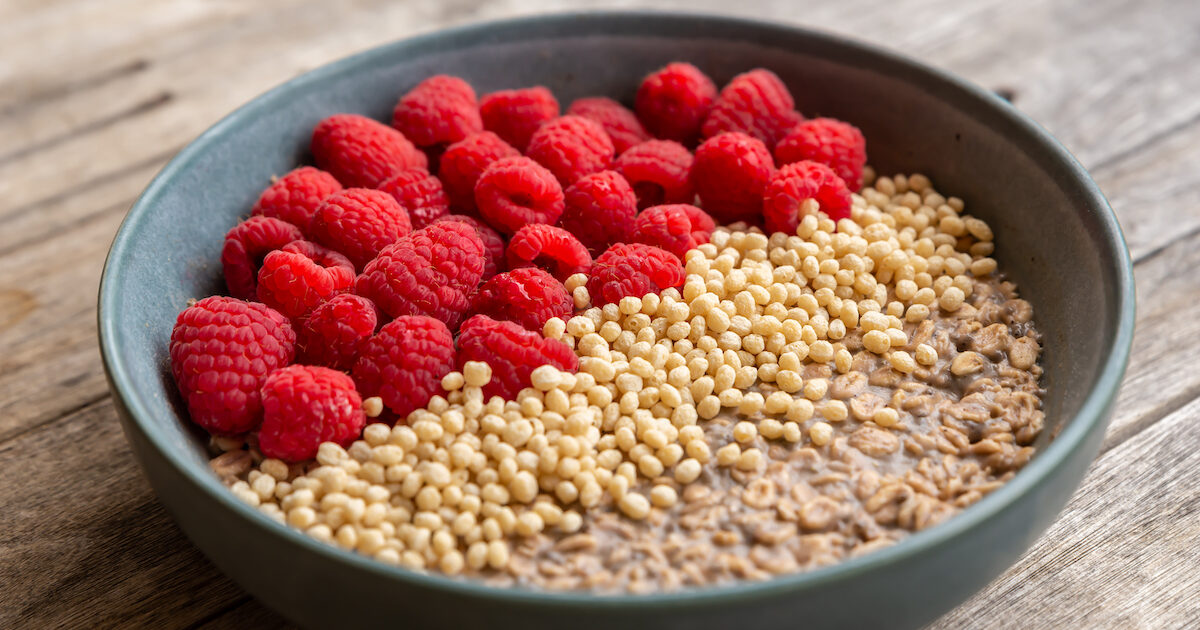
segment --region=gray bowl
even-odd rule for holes
[[[1134,290],[1129,257],[1116,219],[1096,185],[1071,155],[1043,130],[999,98],[966,82],[897,55],[837,37],[789,27],[717,17],[634,13],[549,16],[464,27],[397,42],[312,71],[259,97],[209,129],[166,166],[133,207],[114,241],[104,272],[99,299],[100,344],[107,373],[127,437],[158,496],[192,541],[222,570],[269,606],[305,627],[397,625],[454,627],[607,628],[848,627],[913,627],[929,622],[962,601],[1008,567],[1056,517],[1097,452],[1128,357],[1134,319]],[[1000,262],[1032,303],[1045,341],[1046,430],[1037,456],[1014,480],[951,520],[886,549],[830,567],[760,583],[637,597],[504,590],[394,568],[310,540],[234,499],[207,467],[203,436],[189,424],[168,372],[167,346],[172,322],[187,300],[223,290],[218,259],[224,232],[242,218],[270,177],[305,161],[309,131],[321,117],[346,110],[385,119],[399,94],[431,73],[463,75],[480,92],[536,84],[549,85],[564,105],[583,95],[605,94],[630,99],[643,75],[671,60],[693,61],[721,84],[737,73],[760,65],[774,70],[792,87],[800,111],[843,118],[861,127],[869,141],[870,161],[883,173],[921,171],[944,192],[960,196],[995,228]]]

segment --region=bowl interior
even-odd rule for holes
[[[167,351],[171,325],[188,300],[224,291],[219,256],[224,233],[243,218],[269,179],[307,161],[307,143],[312,125],[332,112],[356,112],[387,121],[396,98],[424,77],[441,72],[462,76],[480,92],[539,84],[550,86],[564,107],[579,96],[609,95],[629,103],[642,76],[672,60],[688,60],[722,84],[737,73],[759,66],[773,70],[789,85],[803,114],[835,116],[859,126],[867,137],[869,160],[881,174],[925,172],[943,194],[963,197],[969,212],[987,220],[995,230],[1001,267],[1034,305],[1037,325],[1043,333],[1047,424],[1043,444],[1081,410],[1103,370],[1108,369],[1127,307],[1127,255],[1098,191],[1071,157],[999,99],[892,56],[829,37],[727,20],[666,18],[662,16],[612,16],[584,20],[548,19],[535,32],[518,22],[472,28],[400,42],[310,73],[252,102],[211,129],[168,166],[131,211],[110,255],[101,292],[102,345],[120,395],[130,402],[137,422],[178,464],[200,478],[208,474],[203,435],[187,421],[169,373]]]

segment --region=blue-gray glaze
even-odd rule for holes
[[[727,18],[661,13],[588,13],[537,17],[447,30],[384,46],[303,75],[258,98],[221,121],[182,151],[154,180],[126,217],[109,254],[100,288],[99,323],[102,355],[125,433],[158,496],[185,532],[221,569],[270,607],[307,627],[448,627],[592,628],[867,627],[907,628],[927,623],[962,601],[1008,567],[1057,516],[1097,452],[1127,360],[1135,313],[1130,260],[1115,217],[1095,184],[1071,155],[1043,130],[1002,100],[964,81],[888,52],[841,38],[790,27]],[[202,434],[187,422],[167,369],[167,347],[171,325],[188,300],[221,291],[219,256],[223,234],[243,217],[268,180],[305,160],[310,129],[323,116],[347,110],[385,119],[399,94],[432,73],[458,74],[481,92],[537,84],[550,86],[565,106],[581,95],[607,94],[629,102],[642,75],[672,60],[690,60],[722,84],[736,73],[758,66],[773,69],[790,86],[803,114],[841,117],[859,126],[867,136],[870,161],[881,173],[918,171],[928,174],[942,192],[965,198],[969,211],[989,221],[995,231],[1001,265],[1032,303],[1044,341],[1047,426],[1037,456],[1013,481],[949,521],[892,547],[827,568],[754,584],[635,597],[491,589],[473,582],[407,572],[317,543],[238,502],[208,470]]]

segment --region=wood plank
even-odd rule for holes
[[[1049,628],[1194,628],[1200,625],[1200,600],[1194,596],[1200,586],[1200,547],[1195,544],[1200,535],[1200,448],[1200,399],[1196,399],[1141,434],[1100,457],[1062,516],[1016,566],[959,608],[940,620],[933,628],[964,628],[1015,629],[1033,626]]]
[[[118,425],[111,400],[103,400],[0,447],[0,477],[10,481],[0,485],[0,505],[5,505],[0,537],[0,628],[96,627],[135,627],[180,628],[200,621],[244,596],[238,587],[222,575],[190,543],[162,509],[135,462]]]

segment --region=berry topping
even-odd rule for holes
[[[426,226],[449,213],[449,199],[440,180],[422,168],[410,168],[398,172],[380,184],[378,189],[391,195],[406,211],[413,229],[419,229]]]
[[[260,301],[292,319],[303,317],[319,304],[349,287],[354,283],[355,271],[351,262],[342,255],[313,243],[305,241],[295,241],[281,249],[267,254],[258,275],[257,297]]]
[[[619,301],[622,297],[631,296],[640,298],[649,293],[656,293],[668,288],[681,286],[686,276],[685,271],[679,259],[669,252],[660,248],[643,244],[622,244],[613,245],[594,261],[587,287],[593,304],[598,306]]]
[[[479,177],[490,164],[502,158],[520,156],[519,152],[494,133],[486,131],[471,136],[449,146],[441,156],[438,175],[449,197],[452,209],[462,212],[474,212],[476,208],[474,195],[475,185]]]
[[[655,246],[675,254],[682,262],[687,251],[707,242],[715,225],[711,217],[701,209],[689,204],[658,205],[647,209],[638,216],[631,241]]]
[[[553,173],[563,187],[568,186],[583,176],[609,168],[614,156],[613,142],[598,123],[580,116],[567,115],[547,122],[540,126],[530,139],[526,154]]]
[[[695,196],[689,177],[693,162],[693,156],[682,144],[668,140],[651,140],[633,147],[618,157],[614,164],[614,169],[621,173],[634,189],[639,209],[665,204],[691,203]]]
[[[427,157],[400,132],[374,120],[356,114],[336,114],[321,121],[314,129],[310,148],[318,167],[330,173],[345,186],[372,188],[397,171],[415,166],[423,168],[427,167]]]
[[[382,191],[359,188],[350,188],[329,197],[318,209],[311,226],[312,236],[318,243],[342,253],[360,270],[382,249],[413,230],[407,213],[391,195]]]
[[[742,132],[757,138],[770,148],[804,118],[794,109],[794,100],[787,87],[773,72],[760,68],[736,76],[722,90],[703,125],[703,136],[710,138],[725,132]]]
[[[216,435],[236,435],[255,429],[262,420],[261,384],[270,372],[291,362],[294,355],[295,334],[286,317],[265,305],[221,296],[213,296],[201,300],[186,309],[178,316],[171,335],[170,352],[172,374],[186,403],[192,421]]]
[[[420,148],[457,142],[483,129],[475,93],[472,87],[461,78],[445,75],[435,75],[422,81],[400,98],[393,111],[392,125]]]
[[[342,185],[330,174],[312,167],[301,167],[290,172],[273,182],[259,197],[252,209],[252,215],[276,218],[296,226],[306,235],[313,216],[325,198],[343,189]]]
[[[763,201],[763,212],[767,233],[780,232],[794,234],[799,223],[805,214],[819,210],[835,221],[850,217],[850,193],[843,180],[826,165],[810,161],[801,161],[781,167],[771,179]]]
[[[702,207],[718,222],[726,224],[742,221],[756,223],[761,213],[763,192],[775,169],[770,153],[762,141],[742,133],[731,132],[719,135],[706,141],[697,149],[690,175],[691,181],[702,202]]]
[[[226,235],[221,257],[226,284],[230,294],[234,297],[242,299],[251,299],[256,296],[258,272],[264,257],[269,253],[303,237],[300,229],[294,225],[275,218],[259,216],[250,218],[231,229]]]
[[[463,223],[474,228],[484,247],[485,256],[483,272],[481,280],[489,279],[498,273],[507,269],[505,258],[506,242],[503,236],[486,224],[478,219],[464,215],[448,215],[437,220],[440,221],[455,221]]]
[[[352,379],[345,373],[324,367],[299,365],[295,365],[275,370],[265,379],[261,391],[264,414],[258,442],[263,455],[289,462],[298,462],[314,458],[321,443],[331,441],[346,447],[360,435],[366,420],[362,407],[362,400]]]
[[[551,172],[530,158],[522,157],[512,157],[495,161],[483,172],[476,183],[475,190],[476,204],[481,215],[491,226],[504,233],[511,234],[527,224],[554,224],[563,212],[564,205],[562,188]]]
[[[544,365],[551,365],[563,371],[577,370],[578,360],[573,350],[562,341],[544,338],[541,334],[528,330],[513,322],[495,320],[483,314],[472,317],[462,324],[458,339],[458,362],[460,367],[468,361],[486,362],[493,368],[490,382],[483,389],[484,397],[499,396],[512,400],[520,390],[530,385],[530,378],[534,369]]]
[[[478,285],[484,265],[484,247],[474,228],[459,221],[440,221],[403,237],[383,249],[375,259],[368,263],[356,281],[355,292],[374,301],[379,310],[389,318],[411,315],[425,315],[441,320],[451,327],[455,327],[470,307],[469,296]]]
[[[859,190],[862,182],[862,172],[866,162],[865,138],[859,129],[850,124],[830,118],[817,118],[802,122],[791,130],[776,146],[774,152],[776,162],[779,167],[804,160],[809,160],[827,165],[853,190]]]
[[[386,407],[400,418],[405,418],[414,410],[424,407],[432,396],[441,391],[440,379],[455,368],[455,354],[453,336],[445,324],[437,319],[420,315],[398,317],[384,326],[362,346],[359,357],[352,370],[353,379],[364,397],[379,396]]]
[[[698,137],[703,123],[717,95],[716,87],[706,75],[693,65],[676,61],[649,75],[641,83],[635,99],[635,108],[638,117],[647,130],[658,138],[677,141],[691,146]]]
[[[561,281],[576,273],[586,273],[591,266],[592,260],[585,246],[565,229],[543,224],[531,224],[523,227],[512,236],[508,245],[506,256],[509,269],[533,266],[547,270]]]
[[[498,91],[484,96],[480,101],[480,111],[484,128],[496,134],[517,149],[523,152],[526,148],[532,135],[543,122],[559,117],[561,107],[549,89],[539,86],[530,88]]]
[[[627,240],[632,230],[637,213],[636,197],[632,188],[623,176],[615,171],[607,170],[584,176],[568,187],[564,194],[565,207],[559,224],[573,234],[584,244],[593,255],[597,255],[613,244]]]
[[[620,155],[629,148],[651,138],[633,112],[615,100],[606,97],[578,98],[568,109],[567,114],[581,116],[597,123],[602,127],[611,139],[616,154]]]
[[[533,267],[526,267],[499,274],[481,285],[473,300],[472,313],[487,315],[496,320],[512,321],[532,331],[540,332],[548,319],[558,317],[566,321],[573,313],[573,301],[562,283],[543,270]]]
[[[377,324],[376,310],[370,300],[353,294],[344,293],[335,296],[316,307],[297,330],[297,362],[318,365],[346,371],[352,367],[363,343],[373,335]]]

